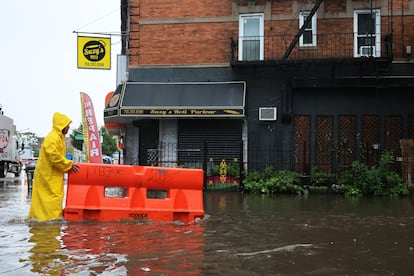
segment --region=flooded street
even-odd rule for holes
[[[30,204],[25,178],[0,178],[0,275],[412,275],[414,271],[414,206],[411,199],[351,199],[330,195],[311,195],[307,197],[243,195],[239,193],[206,192],[204,198],[206,220],[195,224],[183,225],[168,223],[103,222],[62,221],[50,223],[33,223],[26,220]]]

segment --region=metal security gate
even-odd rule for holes
[[[157,152],[154,152],[153,149],[157,149],[159,144],[159,139],[158,141],[159,133],[159,120],[145,120],[140,121],[139,128],[139,157],[138,157],[140,165],[151,166],[156,165],[158,160]]]
[[[205,171],[207,189],[218,187],[223,188],[235,186],[239,187],[240,181],[240,172],[242,161],[242,148],[241,144],[242,138],[242,120],[222,120],[180,120],[178,127],[178,160],[181,165],[188,164],[188,166],[194,167],[193,160],[200,160]]]

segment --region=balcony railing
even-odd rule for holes
[[[350,59],[364,57],[389,58],[393,55],[391,47],[392,43],[391,36],[386,34],[382,36],[379,43],[375,43],[375,39],[365,40],[368,41],[374,41],[373,45],[362,45],[360,39],[356,46],[354,33],[336,33],[334,34],[318,34],[313,36],[315,47],[311,44],[305,45],[300,45],[299,40],[289,54],[287,60],[297,60],[316,59],[320,60],[327,59]],[[239,37],[237,41],[231,38],[231,60],[232,64],[254,63],[261,62],[281,62],[295,35],[278,35],[276,36],[252,37]],[[366,51],[368,46],[371,51]]]

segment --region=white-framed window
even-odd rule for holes
[[[379,9],[370,9],[366,10],[354,10],[354,57],[369,56],[380,57],[381,53],[381,18]]]
[[[239,37],[238,50],[239,60],[244,61],[264,60],[264,14],[255,14],[241,14],[239,17]]]
[[[315,13],[312,18],[312,20],[308,23],[299,39],[299,46],[301,47],[305,47],[316,46],[317,44],[317,14]],[[299,15],[299,30],[303,25],[308,16],[309,16],[310,12],[306,11],[302,11]]]

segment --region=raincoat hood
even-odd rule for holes
[[[63,114],[58,112],[55,112],[53,116],[53,128],[59,131],[60,132],[73,121],[70,118]]]

